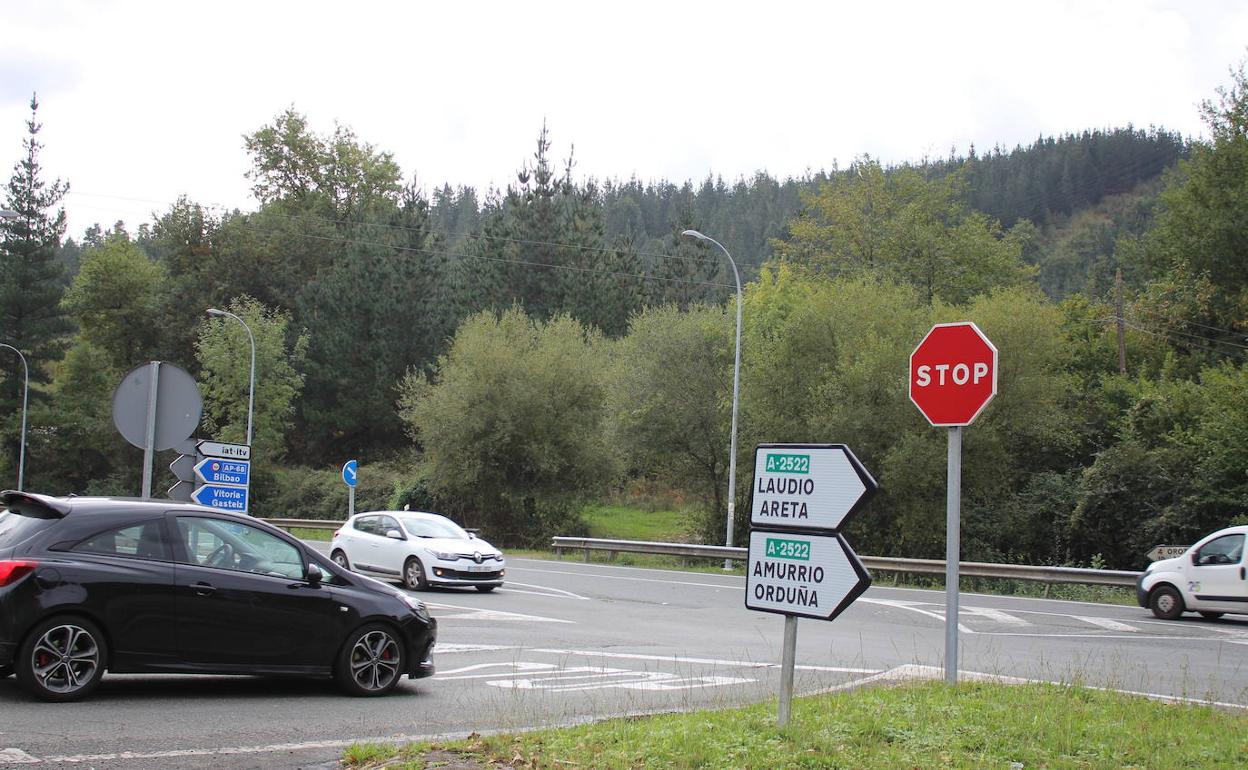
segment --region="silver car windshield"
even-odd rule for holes
[[[411,536],[418,537],[447,538],[458,539],[469,539],[468,533],[457,525],[446,519],[425,519],[403,519],[402,522],[404,527]]]

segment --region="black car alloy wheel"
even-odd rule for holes
[[[70,701],[86,696],[98,683],[105,667],[106,651],[103,635],[94,624],[82,619],[61,617],[48,620],[33,629],[22,648],[16,666],[17,682],[35,697],[50,701]]]
[[[404,655],[402,644],[388,627],[377,624],[362,627],[348,638],[336,671],[336,675],[341,685],[352,694],[368,696],[385,694],[396,686],[404,670]]]

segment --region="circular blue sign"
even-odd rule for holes
[[[356,487],[358,480],[358,462],[355,460],[348,460],[342,468],[342,478],[346,485],[350,487]]]

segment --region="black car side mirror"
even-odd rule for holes
[[[306,579],[309,584],[313,586],[316,586],[320,584],[324,578],[324,574],[318,565],[314,563],[310,563],[307,568],[306,575]]]

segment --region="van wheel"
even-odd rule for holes
[[[1171,620],[1179,618],[1185,610],[1182,598],[1176,589],[1168,585],[1163,585],[1154,589],[1150,597],[1149,605],[1152,612],[1158,619]]]

